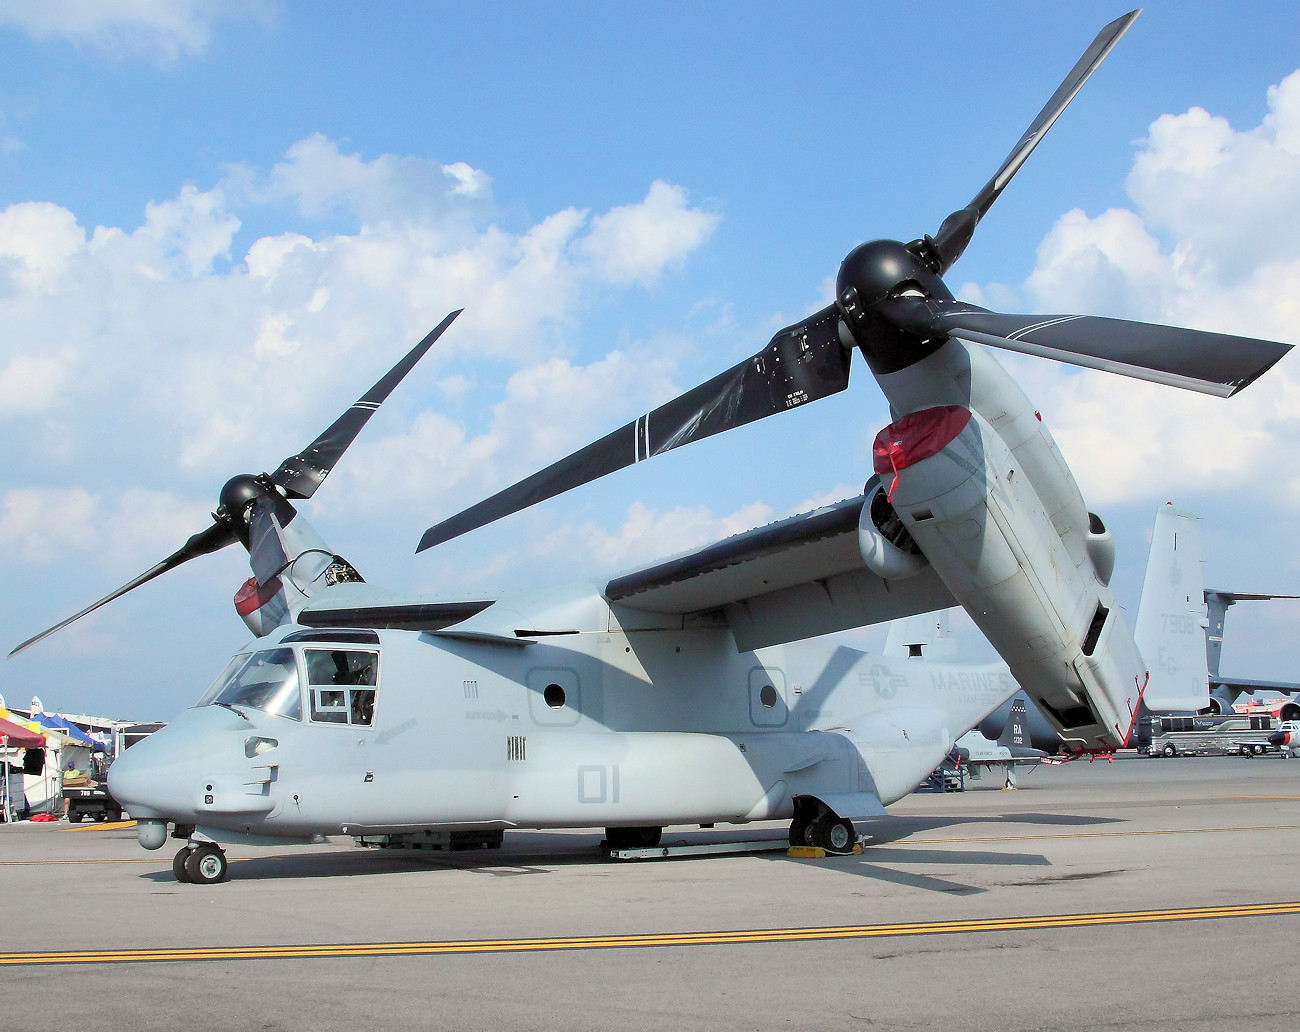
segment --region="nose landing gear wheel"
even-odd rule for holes
[[[186,871],[186,863],[190,857],[192,850],[187,846],[180,849],[175,855],[172,866],[174,876],[178,882],[186,883],[190,880]]]
[[[193,849],[184,865],[188,881],[198,884],[214,884],[225,880],[228,872],[227,860],[221,849],[213,843],[203,843]]]

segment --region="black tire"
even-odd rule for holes
[[[809,826],[808,822],[796,818],[792,822],[789,829],[789,835],[788,839],[791,846],[805,846],[810,844],[808,840]]]
[[[85,814],[79,810],[74,809],[70,809],[67,815],[67,819],[70,823],[79,824],[84,818]]]
[[[829,812],[816,820],[811,829],[813,844],[820,847],[828,853],[843,854],[852,853],[855,842],[854,826],[848,818],[841,818]]]
[[[205,842],[193,849],[184,865],[187,878],[192,883],[205,885],[219,883],[226,879],[228,872],[228,865],[224,852],[215,844]]]
[[[122,822],[122,810],[115,810],[110,813],[109,818],[113,822]]]
[[[1172,743],[1167,743],[1162,750],[1162,755],[1166,757],[1172,757],[1177,755],[1177,750]]]
[[[1248,746],[1243,745],[1238,748],[1239,754],[1245,757],[1250,757],[1250,750]]]
[[[172,866],[173,873],[177,881],[183,883],[189,883],[189,878],[186,869],[186,863],[192,851],[190,847],[187,846],[180,849],[175,855]]]
[[[1256,756],[1265,754],[1266,748],[1262,745],[1257,744],[1253,745],[1251,750]]]

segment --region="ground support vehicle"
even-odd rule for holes
[[[99,821],[121,821],[123,814],[122,807],[109,792],[106,783],[89,782],[85,785],[70,787],[65,784],[63,792],[67,805],[67,820],[72,823],[79,823],[87,817]]]
[[[1247,757],[1259,756],[1278,749],[1269,739],[1275,728],[1274,717],[1257,715],[1239,716],[1196,715],[1192,716],[1155,716],[1147,718],[1147,732],[1137,750],[1151,757],[1173,757],[1181,755],[1241,755]]]

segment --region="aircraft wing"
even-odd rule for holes
[[[861,495],[716,542],[611,580],[605,588],[606,597],[614,606],[660,614],[701,614],[722,611],[740,650],[749,650],[950,607],[957,604],[943,581],[928,566],[907,579],[886,580],[867,569],[858,545],[858,519],[867,496]]]
[[[1235,690],[1244,694],[1251,694],[1258,691],[1275,691],[1283,694],[1292,695],[1300,692],[1300,683],[1236,678],[1227,678],[1219,676],[1209,678],[1209,687],[1211,691],[1219,687],[1224,687]]]

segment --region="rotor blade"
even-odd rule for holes
[[[1049,129],[1140,13],[1139,8],[1115,20],[1102,29],[1036,117],[994,176],[965,208],[954,212],[945,219],[933,240],[940,265],[939,271],[942,275],[954,264],[964,251],[978,223]]]
[[[235,541],[235,537],[223,523],[215,521],[211,527],[190,537],[180,549],[147,571],[105,597],[70,617],[18,645],[7,655],[11,657],[32,645],[139,586],[175,568],[189,560],[218,550]]]
[[[1007,315],[994,313],[960,301],[941,301],[901,296],[881,303],[878,310],[886,319],[909,332],[928,337],[947,336],[1222,397],[1230,397],[1262,375],[1291,349],[1291,345],[1258,339],[1110,318],[1073,315]]]
[[[421,551],[642,460],[735,427],[838,393],[847,387],[851,354],[839,343],[837,311],[833,305],[777,333],[763,351],[541,471],[427,530],[416,551]]]
[[[303,451],[284,460],[271,479],[292,498],[310,498],[379,406],[462,311],[458,310],[450,314],[365,394]]]

